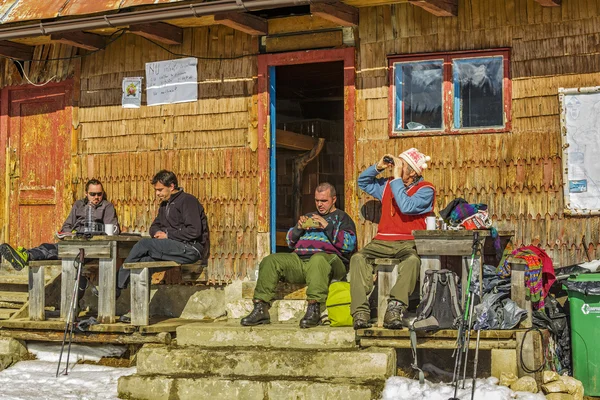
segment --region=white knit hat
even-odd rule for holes
[[[424,169],[428,168],[427,162],[431,160],[431,158],[418,151],[416,148],[410,148],[399,155],[400,158],[407,162],[418,175],[422,175]]]

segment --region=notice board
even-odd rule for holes
[[[197,68],[198,62],[197,58],[190,57],[173,60],[146,63],[147,101],[147,106],[195,101],[198,97]]]
[[[562,153],[565,213],[575,215],[600,215],[600,86],[596,87],[576,88],[559,88],[560,119],[563,155]]]

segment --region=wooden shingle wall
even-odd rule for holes
[[[436,208],[441,209],[454,197],[464,197],[470,202],[488,203],[497,229],[516,231],[515,240],[519,246],[540,242],[558,267],[599,257],[600,217],[571,217],[563,215],[562,153],[559,130],[558,87],[596,86],[600,84],[600,1],[564,0],[561,7],[542,7],[533,0],[459,0],[459,16],[455,18],[441,18],[405,3],[388,6],[361,8],[359,29],[360,45],[357,68],[357,168],[359,172],[376,162],[384,152],[399,153],[413,145],[433,158],[424,177],[436,185],[438,192]],[[507,133],[388,138],[388,94],[387,55],[498,48],[507,47],[511,49],[512,103],[512,132]],[[374,234],[375,225],[358,217],[360,244],[367,243]],[[371,200],[364,193],[360,193],[359,207]]]
[[[208,271],[209,278],[216,282],[245,277],[256,264],[256,196],[257,190],[256,123],[256,56],[243,56],[257,53],[257,41],[250,36],[222,25],[184,30],[184,44],[168,48],[175,53],[198,57],[198,101],[194,102],[147,107],[144,94],[140,109],[122,109],[121,104],[121,87],[123,77],[145,76],[145,63],[180,58],[138,36],[124,35],[105,50],[83,59],[81,71],[81,95],[76,123],[79,128],[80,179],[78,192],[83,194],[83,185],[88,178],[95,177],[103,182],[109,198],[115,205],[122,227],[128,231],[147,232],[156,214],[157,204],[150,181],[159,169],[169,169],[176,173],[184,190],[198,197],[206,210],[211,231],[211,258]]]

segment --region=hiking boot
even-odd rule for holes
[[[128,323],[131,323],[131,311],[128,311],[127,313],[121,316],[120,315],[119,322],[130,324]]]
[[[353,326],[355,330],[362,329],[366,329],[372,327],[372,324],[369,322],[370,314],[366,312],[360,311],[356,312],[353,316]]]
[[[26,250],[22,247],[18,247],[16,250],[7,244],[2,244],[0,247],[0,253],[6,261],[10,263],[13,268],[18,271],[22,270],[28,264],[28,260],[29,256]]]
[[[404,313],[406,309],[405,305],[399,301],[395,300],[389,300],[387,308],[384,318],[383,326],[387,329],[403,329],[402,318]]]
[[[309,300],[308,303],[307,310],[304,316],[301,320],[299,324],[300,328],[309,328],[318,326],[321,320],[320,302],[313,300]]]
[[[254,306],[253,310],[250,314],[241,320],[241,326],[253,326],[263,324],[270,324],[269,304],[263,301],[259,300],[253,300]]]

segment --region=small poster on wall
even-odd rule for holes
[[[142,77],[129,77],[123,78],[122,87],[122,108],[140,108],[141,104],[142,82]]]
[[[600,87],[581,88],[559,89],[559,101],[561,109],[561,123],[563,174],[565,209],[565,214],[582,215],[600,215],[600,159],[598,155],[600,151]]]
[[[166,104],[185,102],[196,101],[198,97],[197,68],[198,62],[197,58],[190,57],[174,60],[146,63],[147,95],[147,106]]]

